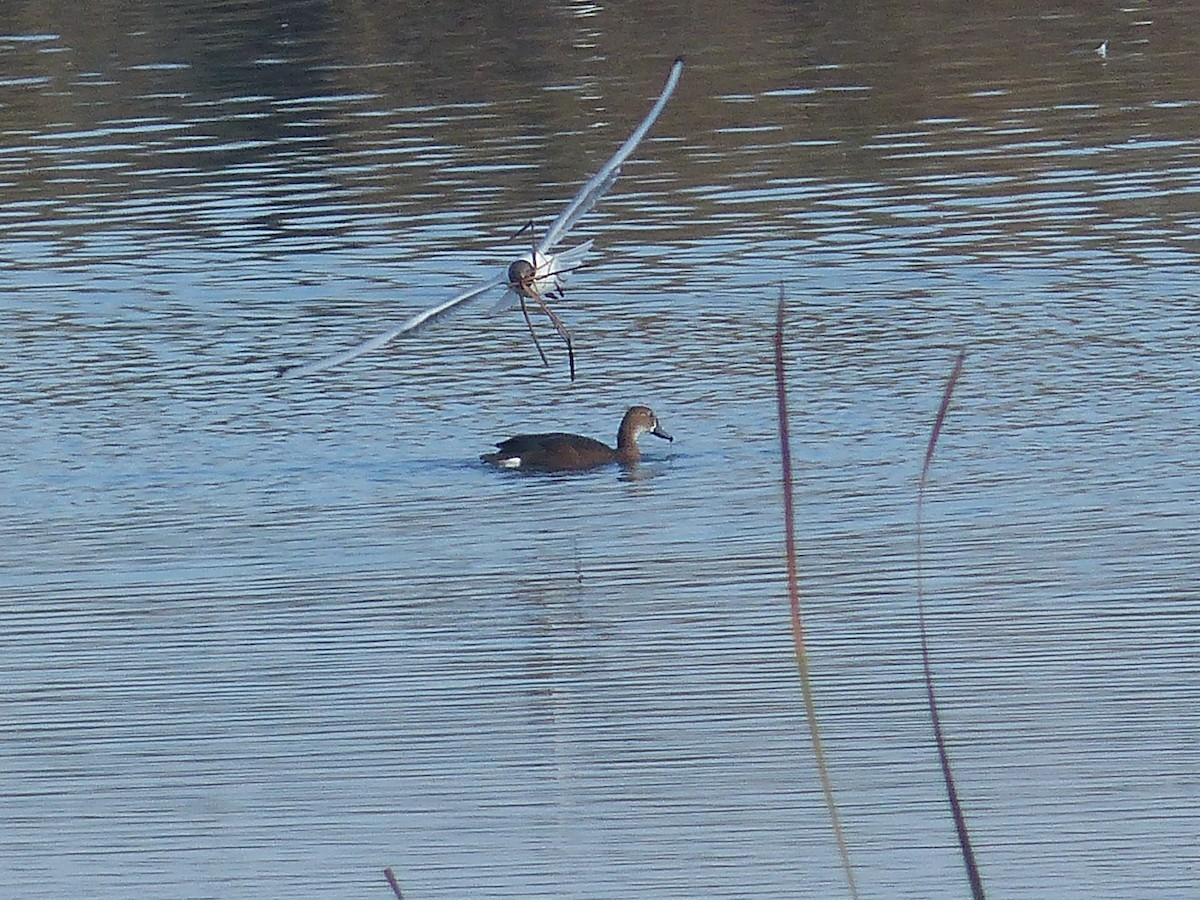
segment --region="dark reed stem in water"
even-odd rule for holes
[[[919,481],[916,522],[917,585],[918,615],[925,686],[940,764],[962,856],[974,900],[984,900],[985,895],[979,871],[970,840],[965,817],[952,774],[950,760],[943,733],[932,678],[927,630],[925,621],[922,555],[922,515],[926,485],[935,450],[955,388],[963,370],[965,351],[960,352],[946,384],[940,406],[930,436]]]
[[[398,900],[403,900],[403,898],[399,884],[391,868],[387,867],[383,871],[385,877],[388,883]]]
[[[774,359],[782,464],[782,475],[787,575],[791,614],[791,623],[803,698],[814,754],[828,812],[850,894],[854,900],[858,898],[856,883],[827,767],[819,730],[803,633],[797,571],[794,520],[793,483],[786,392],[786,382],[783,347],[783,333],[785,302],[781,287],[774,339]]]

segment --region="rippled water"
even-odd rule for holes
[[[935,671],[960,788],[989,894],[1016,897],[1192,897],[1198,880],[1199,576],[1200,393],[1196,355],[1200,84],[1185,3],[1099,12],[1016,3],[978,13],[899,5],[676,5],[641,14],[576,3],[496,14],[472,7],[210,5],[206,7],[120,5],[103,22],[20,4],[0,35],[0,254],[4,437],[0,441],[0,678],[0,894],[16,897],[384,896],[390,864],[410,897],[836,896],[844,892],[803,722],[784,593],[778,447],[768,342],[781,284],[790,299],[787,340],[806,624],[829,761],[864,897],[961,897],[965,892],[919,682],[914,541],[916,475],[942,384],[959,346],[969,355],[927,494],[924,564]],[[548,220],[630,131],[679,52],[689,60],[678,94],[608,199],[578,227],[599,249],[559,307],[576,335],[580,380],[570,384],[559,346],[543,370],[519,321],[470,310],[425,334],[308,381],[276,381],[273,367],[342,348],[500,269],[522,245],[521,223]],[[630,402],[653,405],[676,443],[647,440],[640,470],[529,478],[485,469],[476,456],[516,430],[564,429],[609,438]]]

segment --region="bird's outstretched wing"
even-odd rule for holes
[[[345,363],[359,356],[382,347],[398,337],[416,334],[455,310],[474,301],[487,292],[505,283],[505,278],[500,276],[474,286],[446,301],[413,316],[399,325],[344,351],[304,364],[292,366],[282,366],[277,369],[277,377],[304,377]]]
[[[607,163],[584,185],[550,226],[536,249],[537,254],[547,254],[587,212],[591,210],[613,185],[620,173],[620,167],[635,150],[662,112],[675,90],[683,67],[683,58],[677,58],[673,63],[666,82],[657,100],[638,126]]]

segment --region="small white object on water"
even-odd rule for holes
[[[1108,52],[1108,41],[1106,40],[1099,45],[1099,46],[1095,48],[1095,52],[1102,58],[1107,58]]]

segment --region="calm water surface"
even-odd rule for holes
[[[746,4],[662,4],[646,14],[584,3],[506,7],[248,3],[206,5],[115,3],[105,16],[10,3],[0,31],[0,227],[1,329],[0,570],[0,895],[19,898],[385,896],[388,864],[411,897],[825,897],[845,895],[803,721],[784,593],[778,447],[769,348],[775,298],[785,284],[806,623],[829,760],[863,896],[931,898],[966,894],[919,683],[914,532],[916,476],[941,387],[959,346],[970,354],[927,494],[925,560],[934,663],[951,750],[990,897],[1195,897],[1200,879],[1200,653],[1199,370],[1200,82],[1190,4],[1007,4],[971,12],[930,4]],[[487,318],[485,303],[418,337],[308,381],[275,381],[272,368],[343,348],[507,265],[525,220],[547,221],[629,133],[680,52],[689,60],[679,92],[609,198],[576,229],[599,249],[558,308],[576,334],[580,379],[570,384],[560,346],[543,370],[517,317]],[[484,470],[476,455],[517,430],[566,429],[608,438],[630,402],[653,405],[676,443],[647,442],[640,470],[536,478]]]

